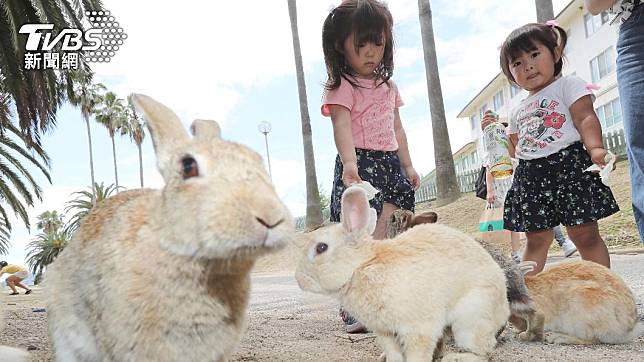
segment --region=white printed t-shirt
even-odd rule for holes
[[[558,78],[552,83],[535,94],[527,97],[512,111],[508,128],[508,134],[518,134],[519,139],[515,152],[516,158],[528,160],[540,158],[553,154],[565,148],[573,143],[582,140],[573,122],[569,109],[572,104],[584,96],[589,95],[594,98],[591,90],[587,88],[587,83],[579,77],[572,75]]]

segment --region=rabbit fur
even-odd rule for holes
[[[479,239],[476,239],[490,255],[493,259],[501,268],[504,272],[506,278],[507,298],[510,307],[511,315],[510,320],[520,329],[519,338],[524,341],[543,341],[544,318],[543,313],[540,312],[530,296],[524,280],[524,274],[517,264],[512,260],[499,248],[495,245]],[[399,209],[394,211],[387,223],[386,232],[388,237],[394,237],[416,225],[428,223],[435,223],[439,216],[434,212],[427,211],[416,215],[411,211]]]
[[[630,289],[618,275],[602,265],[588,261],[581,260],[577,261],[560,263],[549,266],[543,271],[533,276],[526,276],[525,281],[533,299],[545,316],[545,342],[563,344],[595,344],[600,343],[617,344],[629,342],[641,335],[644,330],[644,325],[639,321],[634,297]],[[530,271],[533,262],[522,262],[522,269],[526,272]]]
[[[456,345],[467,352],[448,355],[444,358],[483,360],[494,349],[496,342],[495,334],[507,323],[509,308],[505,293],[505,279],[502,271],[483,248],[467,235],[449,227],[435,224],[419,225],[391,240],[373,240],[370,236],[376,226],[376,211],[370,208],[364,190],[351,185],[343,194],[341,202],[341,223],[330,224],[309,233],[301,234],[297,242],[303,252],[294,276],[302,290],[333,296],[341,305],[376,334],[378,342],[384,351],[387,362],[400,361],[426,361],[430,359],[446,327],[451,327]]]
[[[249,272],[258,256],[282,247],[294,228],[292,218],[284,204],[279,200],[258,154],[245,146],[220,139],[219,125],[215,121],[195,120],[191,129],[194,137],[190,137],[174,112],[146,95],[132,95],[132,101],[144,116],[153,141],[158,168],[166,184],[161,190],[144,189],[122,192],[93,207],[67,247],[50,267],[45,281],[49,290],[48,311],[49,326],[57,361],[226,361],[238,343],[245,327],[250,284]],[[199,175],[192,174],[196,166]]]

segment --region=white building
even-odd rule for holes
[[[584,6],[583,0],[573,0],[556,16],[559,26],[566,30],[568,37],[567,45],[564,51],[564,66],[562,71],[563,75],[575,74],[590,83],[597,84],[601,88],[595,91],[596,99],[594,104],[604,133],[610,132],[623,128],[615,70],[616,46],[618,27],[609,25],[610,16],[605,13],[593,17]],[[477,143],[481,136],[480,123],[481,117],[486,110],[491,109],[498,113],[501,119],[507,119],[510,111],[527,93],[509,82],[501,71],[466,105],[458,115],[459,118],[465,117],[470,119],[470,130],[472,141]],[[481,152],[479,145],[478,150],[474,150],[474,161],[472,168],[480,168],[480,160],[478,156]]]

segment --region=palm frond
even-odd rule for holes
[[[5,255],[7,254],[9,249],[10,243],[10,229],[6,224],[6,223],[0,220],[0,254]]]
[[[65,231],[72,235],[79,227],[83,219],[91,210],[94,206],[92,199],[92,192],[90,187],[90,191],[84,190],[73,192],[72,196],[77,195],[73,199],[67,202],[64,211],[67,213],[73,213],[65,227]],[[112,184],[105,186],[103,182],[95,184],[96,201],[96,205],[98,205],[104,200],[108,198],[117,191],[116,186]]]

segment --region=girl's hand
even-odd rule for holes
[[[357,163],[348,163],[343,165],[342,180],[346,188],[355,183],[359,183],[362,182],[361,178],[359,177]]]
[[[607,150],[601,147],[596,148],[590,150],[589,154],[593,163],[598,165],[602,168],[603,168],[607,165],[606,159],[608,154]],[[616,163],[613,163],[612,171],[616,169]],[[600,171],[596,171],[594,172],[598,172]]]
[[[484,116],[481,121],[481,128],[482,130],[490,124],[497,121],[497,119],[495,115],[492,111],[489,110],[484,113]]]
[[[495,197],[493,193],[488,191],[487,194],[486,199],[488,204],[493,205],[495,201]]]
[[[416,191],[420,186],[420,177],[412,165],[405,167],[405,171],[406,175],[412,186],[414,191]]]
[[[606,164],[606,162],[605,158],[607,154],[607,150],[602,147],[598,147],[592,149],[588,152],[590,156],[593,163],[603,168]]]

